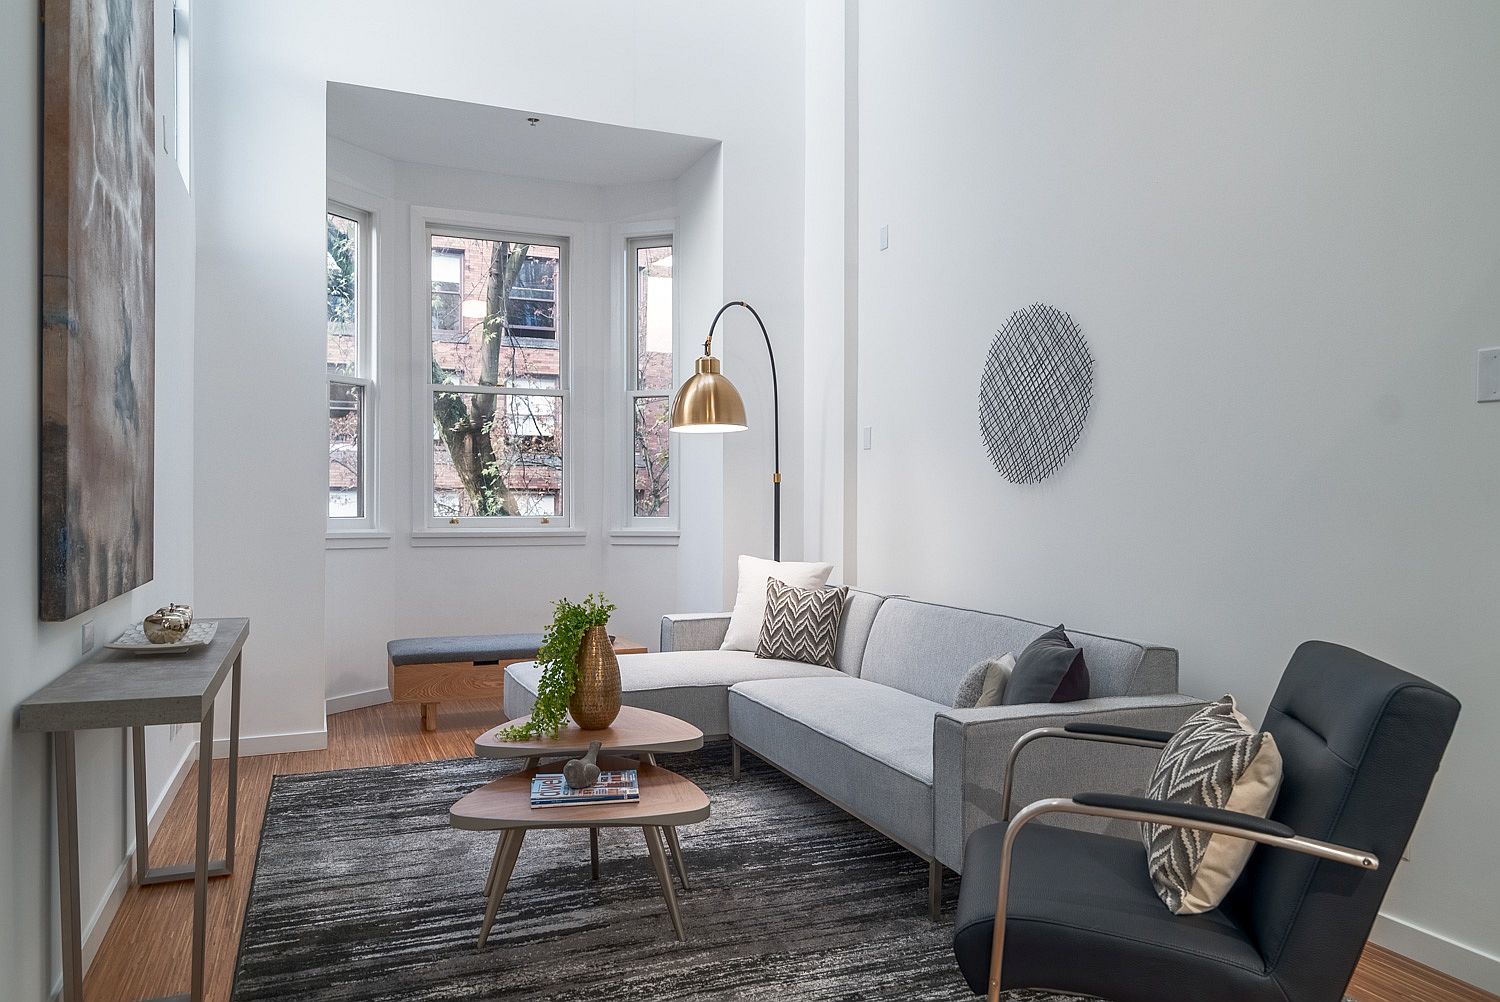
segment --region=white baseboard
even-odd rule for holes
[[[333,697],[326,699],[326,714],[333,714],[391,702],[391,695],[387,686]]]
[[[1400,918],[1383,913],[1378,916],[1370,938],[1378,945],[1492,993],[1500,994],[1500,958],[1472,945],[1460,943]]]
[[[321,750],[327,747],[327,728],[312,731],[245,736],[241,736],[239,752],[241,756],[263,755],[287,752]],[[229,738],[219,736],[214,743],[214,758],[228,758]]]

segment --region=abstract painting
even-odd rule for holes
[[[40,617],[50,621],[68,619],[151,580],[153,571],[154,440],[155,174],[153,3],[148,0],[43,0],[41,371]]]

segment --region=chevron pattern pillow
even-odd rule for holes
[[[1282,759],[1272,734],[1257,731],[1239,711],[1232,696],[1227,695],[1190,716],[1167,743],[1146,793],[1152,799],[1236,811],[1264,818],[1270,815],[1282,778]],[[1248,840],[1186,828],[1142,824],[1150,876],[1159,897],[1175,915],[1196,914],[1215,909],[1225,897],[1249,859],[1255,844]]]
[[[775,578],[768,578],[766,586],[766,611],[755,655],[759,658],[775,658],[833,667],[838,631],[847,592],[845,587],[802,588],[786,584]]]

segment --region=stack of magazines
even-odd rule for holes
[[[576,789],[569,786],[561,773],[538,774],[531,780],[530,807],[537,808],[639,801],[639,791],[636,768],[602,772],[593,786]]]

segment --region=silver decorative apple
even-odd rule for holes
[[[174,604],[159,609],[146,617],[143,621],[143,631],[147,639],[154,644],[170,644],[179,642],[187,632],[192,623],[192,611],[190,606]]]

